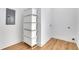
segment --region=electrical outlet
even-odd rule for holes
[[[75,40],[75,38],[72,38],[72,40]]]
[[[71,29],[71,27],[69,26],[66,28]]]

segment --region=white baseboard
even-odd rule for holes
[[[52,38],[53,38],[66,41],[68,42],[72,42],[75,43],[75,41],[74,41],[71,39],[72,40],[68,39],[70,40],[66,39],[54,37],[52,37],[47,40],[48,41],[43,42],[39,45],[38,46],[42,47]]]
[[[40,47],[43,47],[50,39],[49,37],[49,39],[41,43]]]
[[[1,50],[8,47],[16,44],[22,42],[18,40],[19,41],[14,41],[6,43],[4,46],[4,43],[2,47],[0,47],[0,51]]]
[[[76,42],[71,39],[68,39],[56,37],[51,37],[53,38],[66,41],[68,42],[72,42],[74,43]]]
[[[76,41],[77,46],[79,49],[79,41]]]
[[[77,43],[77,47],[79,48],[79,43]]]

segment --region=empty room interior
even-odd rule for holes
[[[0,8],[0,50],[78,50],[79,48],[79,35],[78,37],[79,33],[79,8]]]

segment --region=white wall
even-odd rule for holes
[[[65,40],[65,41],[69,41],[72,42],[72,38],[75,37],[77,30],[76,31],[77,27],[77,9],[73,8],[52,8],[52,13],[51,11],[52,19],[52,37]],[[68,29],[68,25],[70,28],[71,29]]]
[[[43,8],[41,9],[40,10],[40,15],[39,19],[38,23],[39,21],[39,27],[38,25],[39,29],[39,32],[38,30],[39,34],[39,37],[38,42],[40,45],[41,46],[42,46],[52,37],[65,40],[68,41],[72,41],[71,39],[75,36],[78,30],[76,30],[78,24],[76,23],[79,21],[76,21],[78,17],[77,14],[78,14],[77,11],[79,10],[75,9],[70,8],[72,9],[70,9],[52,8],[53,9],[49,8]],[[9,46],[22,41],[22,39],[23,33],[22,35],[23,31],[22,33],[23,29],[22,24],[23,23],[23,19],[22,14],[24,9],[19,9],[21,8],[16,9],[18,8],[12,8],[16,10],[16,25],[6,25],[5,22],[6,21],[5,16],[5,10],[6,9],[2,8],[0,10],[0,49],[4,48],[5,47]],[[70,26],[71,28],[69,29],[66,27]]]
[[[39,19],[38,23],[39,21],[39,27],[38,25],[39,29],[38,33],[39,31],[38,37],[39,35],[38,42],[39,44],[40,42],[40,46],[43,46],[47,41],[48,43],[48,41],[51,37],[52,33],[51,32],[52,27],[51,29],[51,14],[50,16],[51,11],[50,10],[52,9],[45,8],[41,8],[39,14]]]
[[[40,43],[42,47],[51,37],[64,40],[66,41],[75,42],[71,40],[73,39],[71,38],[74,38],[76,36],[77,32],[77,11],[78,13],[77,9],[73,8],[42,8],[40,14],[41,12],[40,16],[40,20],[41,24],[40,22],[41,26],[38,27],[42,28],[40,30],[41,34],[40,32],[41,36],[39,37],[42,37],[38,40],[42,40],[40,42],[42,43]],[[67,28],[70,27],[70,29]]]
[[[77,10],[77,28],[76,39],[77,46],[79,47],[79,7]]]
[[[17,43],[20,42],[21,42],[22,38],[22,9],[18,8],[14,8],[12,9],[16,10],[16,14],[15,23],[16,21],[15,25],[6,25],[6,9],[4,8],[0,8],[0,49],[4,48]]]

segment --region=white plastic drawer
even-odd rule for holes
[[[36,16],[32,16],[34,15],[30,16],[24,16],[24,22],[36,22]]]
[[[32,31],[32,38],[36,38],[36,31]]]
[[[37,17],[36,19],[36,17],[38,16],[32,16],[32,22],[36,22]]]
[[[36,42],[36,38],[35,38],[33,39],[32,40],[32,45],[34,45],[38,42]]]
[[[24,30],[24,35],[28,37],[31,37],[32,33],[31,35],[31,31]]]
[[[29,45],[31,46],[32,44],[32,40],[26,37],[25,36],[23,41]]]
[[[37,10],[35,9],[30,8],[26,10],[24,10],[24,15],[35,14],[36,15],[37,14]]]
[[[36,31],[30,31],[24,30],[24,36],[25,36],[29,38],[36,38]]]
[[[32,9],[32,14],[38,15],[37,14],[37,10],[36,9]]]
[[[36,44],[36,38],[32,39],[30,39],[26,37],[25,36],[23,41],[28,44],[28,45],[33,46]]]
[[[24,23],[24,28],[31,30],[36,30],[36,23]]]
[[[24,23],[24,28],[31,30],[31,28],[32,24],[28,23]]]
[[[36,30],[36,23],[32,23],[32,30]]]

